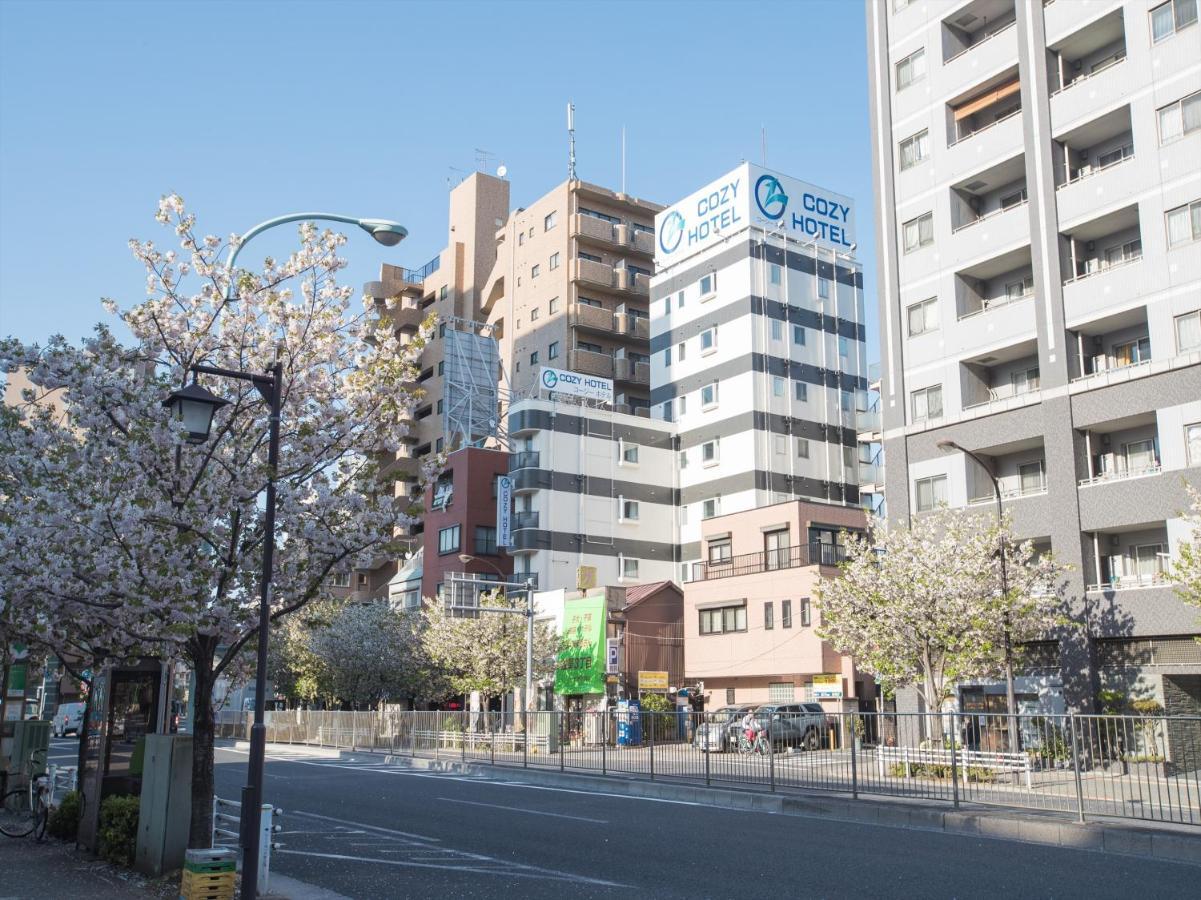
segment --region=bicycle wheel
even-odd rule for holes
[[[34,830],[35,820],[33,812],[28,808],[29,794],[28,789],[17,789],[6,794],[0,802],[0,832],[9,837],[16,838],[25,837]]]

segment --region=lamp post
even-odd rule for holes
[[[986,472],[993,486],[996,501],[1001,589],[1003,601],[1003,642],[1009,745],[1009,752],[1018,752],[1019,748],[1013,665],[1013,653],[1010,622],[1005,532],[1003,518],[1002,494],[999,481],[989,466],[974,452],[949,439],[944,439],[937,442],[938,448],[945,452],[959,451],[973,460]]]
[[[265,746],[265,702],[276,511],[276,475],[279,452],[279,430],[282,401],[283,363],[277,360],[267,374],[257,374],[203,365],[191,365],[194,383],[173,392],[164,402],[188,430],[188,443],[200,444],[208,440],[215,411],[228,403],[194,382],[199,373],[251,382],[269,405],[268,479],[265,494],[264,540],[260,579],[259,616],[257,642],[254,719],[251,734],[247,784],[243,788],[241,798],[240,842],[243,852],[241,896],[244,900],[253,900],[257,897],[261,830],[259,820],[263,797]],[[225,302],[237,302],[238,296],[234,280],[234,264],[241,250],[250,239],[272,227],[294,221],[323,220],[354,224],[371,234],[381,245],[392,247],[408,235],[403,225],[388,220],[359,218],[327,213],[300,213],[286,215],[262,222],[243,234],[232,250],[226,266],[228,278]]]
[[[526,668],[524,704],[528,710],[531,701],[532,689],[534,613],[533,596],[533,579],[527,578],[525,582],[527,604],[525,609],[520,610],[501,607],[472,607],[481,612],[493,612],[505,614],[520,614],[526,617]],[[503,580],[506,576],[497,565],[486,560],[465,553],[459,555],[459,560],[465,564],[473,561],[482,563],[494,569]]]

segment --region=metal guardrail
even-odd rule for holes
[[[847,560],[845,548],[839,545],[816,542],[811,542],[807,545],[790,546],[693,564],[691,581],[707,581],[812,565],[834,566]]]
[[[292,710],[266,713],[267,740],[510,766],[682,781],[756,790],[819,790],[851,794],[923,798],[958,805],[965,802],[1068,813],[1082,821],[1089,816],[1118,817],[1201,826],[1201,716],[1014,715],[1019,747],[1009,748],[1009,717],[1003,713],[848,713],[780,712],[781,703],[759,713],[760,752],[739,752],[744,706],[734,716],[724,712],[649,713],[540,711],[508,713],[413,711],[343,712]]]
[[[224,799],[214,795],[211,848],[226,847],[240,850],[242,807],[241,802]],[[272,840],[273,835],[282,830],[282,826],[275,819],[283,814],[283,810],[264,803],[261,808],[258,826],[260,830],[258,873],[259,893],[269,893],[270,859],[271,850],[278,849],[280,845]]]
[[[68,793],[77,789],[78,779],[77,767],[71,766],[60,766],[52,764],[48,766],[48,775],[50,794],[48,801],[50,806],[56,806],[59,795]]]

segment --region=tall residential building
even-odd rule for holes
[[[941,503],[992,510],[990,475],[963,454],[939,451],[947,439],[980,455],[998,477],[1017,532],[1072,566],[1067,583],[1074,628],[1049,638],[1035,655],[1055,671],[1067,705],[1086,708],[1099,687],[1160,699],[1170,714],[1201,711],[1201,650],[1196,613],[1177,598],[1167,572],[1183,533],[1184,481],[1201,486],[1201,34],[1195,0],[973,0],[966,2],[868,0],[867,21],[880,284],[883,422],[890,518],[903,523]]]
[[[495,262],[483,291],[480,310],[500,338],[504,389],[514,399],[536,394],[541,365],[614,380],[616,409],[627,411],[645,410],[649,403],[649,358],[648,297],[654,250],[653,221],[661,206],[575,179],[563,183],[525,208],[516,210],[495,234]]]
[[[854,204],[848,197],[745,163],[659,214],[656,220],[657,258],[651,289],[651,397],[653,417],[677,424],[679,459],[681,561],[686,565],[702,557],[702,520],[798,498],[855,506],[859,504],[856,409],[866,407],[867,376],[861,271],[854,256]]]

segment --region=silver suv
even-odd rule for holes
[[[815,750],[820,748],[824,742],[827,719],[821,704],[814,702],[763,705],[757,708],[756,717],[767,726],[771,742],[776,749],[794,749]]]

